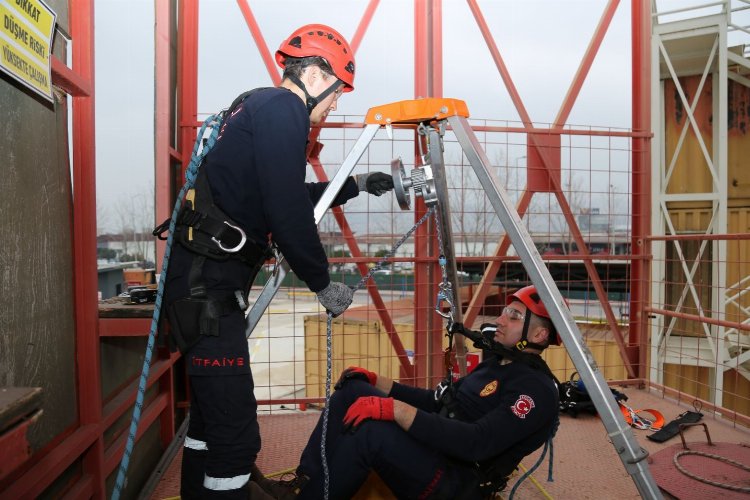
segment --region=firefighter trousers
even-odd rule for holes
[[[336,391],[331,398],[327,434],[327,460],[330,473],[329,496],[332,500],[349,499],[359,490],[371,471],[375,471],[398,499],[421,498],[452,499],[466,494],[466,489],[473,489],[477,483],[476,476],[471,468],[456,464],[435,449],[414,439],[394,422],[378,421],[368,421],[362,424],[353,432],[343,433],[343,418],[350,405],[360,396],[385,396],[367,382],[357,380],[348,380],[342,389]],[[322,499],[324,484],[321,455],[322,420],[321,416],[302,454],[298,472],[307,475],[310,479],[300,493],[299,499]],[[480,498],[478,490],[475,496],[470,493],[464,498]]]

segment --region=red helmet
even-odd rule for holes
[[[549,314],[534,285],[530,285],[520,289],[506,297],[506,304],[509,305],[514,301],[521,301],[533,314],[549,319],[551,319]],[[550,338],[550,344],[561,345],[561,339],[558,332],[555,329],[553,338]]]
[[[351,92],[354,88],[353,84],[355,73],[354,53],[348,43],[340,33],[328,26],[320,24],[309,24],[301,27],[294,31],[280,46],[275,55],[276,63],[284,69],[286,57],[292,57],[299,58],[315,56],[324,58],[331,67],[336,77],[345,84],[344,92]]]

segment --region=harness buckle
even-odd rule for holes
[[[231,224],[225,220],[224,224],[235,230],[240,234],[241,238],[240,242],[236,246],[231,248],[227,248],[222,245],[221,241],[216,238],[212,236],[211,239],[222,251],[229,253],[235,253],[242,249],[245,244],[247,240],[246,233],[239,227]]]

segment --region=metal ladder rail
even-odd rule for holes
[[[661,494],[650,472],[646,459],[648,453],[640,445],[620,412],[618,405],[598,367],[593,355],[584,342],[570,310],[566,306],[561,294],[516,211],[504,190],[494,181],[489,168],[490,162],[478,141],[466,118],[459,116],[448,116],[447,120],[507,233],[524,266],[551,316],[553,323],[560,334],[566,349],[589,393],[615,449],[642,497],[649,499],[662,499]]]
[[[377,124],[367,124],[339,169],[329,183],[314,209],[315,224],[319,224],[324,214],[328,210],[349,176],[381,126]],[[246,316],[246,326],[245,335],[249,338],[277,292],[290,268],[287,262],[280,256],[277,261],[277,268],[275,272],[267,281],[253,305]]]

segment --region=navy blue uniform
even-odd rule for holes
[[[208,153],[201,167],[210,184],[214,203],[245,231],[250,241],[264,247],[270,238],[279,248],[295,273],[314,292],[320,291],[330,284],[327,259],[319,238],[314,218],[314,207],[328,183],[305,183],[307,138],[310,126],[308,112],[300,98],[285,88],[268,88],[255,91],[225,120],[214,148]],[[261,445],[256,415],[257,405],[254,395],[243,313],[238,309],[221,317],[218,336],[202,336],[186,355],[187,370],[191,378],[191,397],[190,423],[184,450],[182,498],[245,498],[246,494],[240,489],[246,482]],[[251,277],[251,266],[236,259],[219,262],[206,258],[201,277],[210,297],[218,298],[233,297],[235,290],[245,290]],[[165,305],[189,295],[189,277],[194,254],[175,244],[168,271]],[[339,205],[358,194],[356,182],[350,177],[332,204]]]
[[[493,357],[482,363],[470,374],[455,383],[456,413],[454,418],[445,416],[432,391],[394,383],[390,396],[416,407],[418,412],[409,430],[405,431],[394,422],[366,421],[354,433],[342,434],[342,420],[349,406],[360,396],[384,395],[364,381],[350,380],[331,397],[327,444],[330,478],[330,499],[352,498],[371,470],[375,470],[398,498],[476,498],[480,497],[476,464],[502,455],[504,463],[510,464],[507,474],[526,456],[543,445],[550,435],[558,415],[558,391],[552,379],[542,371],[521,362],[502,363]],[[302,455],[298,472],[310,477],[299,498],[320,498],[322,493],[323,477],[320,456],[321,418]]]

